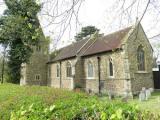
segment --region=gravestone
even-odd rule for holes
[[[142,101],[146,100],[146,90],[144,86],[140,92],[139,96],[139,100]]]
[[[146,92],[146,98],[144,99],[149,100],[147,99],[151,96],[151,92],[150,89],[146,89],[145,94]]]
[[[124,93],[124,95],[121,100],[123,102],[128,102],[129,98],[131,98],[130,91],[129,89],[126,89]]]
[[[123,102],[127,103],[128,101],[128,96],[123,96],[121,100]]]
[[[145,89],[144,86],[140,92],[139,97],[140,102],[141,101],[148,100],[151,95],[152,91],[153,93],[153,88]]]
[[[139,95],[139,99],[140,101],[144,101],[146,96],[145,95],[145,94],[142,90]]]
[[[151,93],[155,91],[154,90],[153,88],[149,88],[149,89]]]
[[[108,95],[110,100],[114,99],[115,96],[114,95],[113,91],[108,91]]]
[[[142,87],[142,91],[145,92],[146,88],[144,87]]]

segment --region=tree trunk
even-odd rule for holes
[[[4,46],[4,49],[2,62],[2,67],[1,80],[1,84],[3,84],[4,80],[4,74],[5,64],[5,60],[6,50],[7,46]]]

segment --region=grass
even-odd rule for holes
[[[140,109],[145,110],[152,111],[150,112],[156,113],[160,113],[160,92],[156,92],[152,93],[151,97],[146,101],[142,101],[142,102],[137,99],[139,98],[134,99],[129,101],[129,103],[137,104],[140,108]]]
[[[18,85],[10,84],[3,84],[1,85],[0,86],[0,120],[5,120],[9,119],[11,111],[18,109],[23,105],[26,104],[38,103],[39,102],[44,103],[46,106],[49,105],[53,104],[56,101],[63,99],[68,99],[72,98],[75,94],[73,91],[64,90],[56,89],[48,87],[32,86],[23,86],[23,87]],[[86,95],[81,93],[76,93],[76,94],[80,94],[82,96]]]
[[[76,104],[77,104],[77,101],[74,101],[75,95],[77,96],[77,95],[81,98],[86,98],[84,99],[80,99],[81,102],[81,100],[88,101],[92,100],[94,101],[94,99],[92,99],[92,96],[88,96],[87,94],[83,93],[75,93],[74,91],[70,91],[63,89],[57,89],[49,87],[31,86],[22,86],[11,84],[4,84],[0,85],[0,120],[9,120],[11,115],[11,112],[14,111],[18,111],[21,107],[25,105],[28,106],[34,103],[40,103],[47,107],[48,106],[52,105],[56,102],[57,104],[61,104],[61,102],[59,103],[57,102],[62,101],[65,103],[63,105],[67,104],[69,105],[71,101]],[[140,102],[137,98],[129,101],[128,104],[137,104],[140,108],[142,110],[148,110],[155,113],[160,113],[160,92],[156,92],[152,94],[151,98],[147,101]],[[115,103],[120,102],[120,98],[115,99],[117,100],[110,101],[109,102],[108,97],[103,97],[98,100],[97,100],[94,102],[98,102],[99,100],[103,102],[103,99],[106,103],[106,101],[109,103]],[[80,104],[87,106],[88,102],[84,103],[86,102]],[[73,111],[75,110],[74,106],[71,106],[74,108]],[[98,98],[95,95],[96,99]]]
[[[151,96],[148,100],[144,101],[139,101],[139,98],[137,97],[133,98],[135,99],[130,99],[128,102],[128,104],[134,105],[138,105],[138,107],[142,110],[144,110],[149,111],[153,113],[160,114],[160,91],[156,91],[158,92],[153,92]],[[111,101],[114,102],[116,102],[114,103],[121,101],[121,97],[119,97]],[[105,96],[105,97],[100,98],[104,101],[109,101],[108,97]]]

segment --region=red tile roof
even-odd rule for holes
[[[107,35],[102,37],[100,37],[96,40],[89,40],[88,42],[88,39],[82,40],[65,47],[61,49],[60,50],[60,51],[56,57],[51,61],[56,61],[65,59],[69,58],[74,57],[76,56],[78,51],[80,50],[79,55],[82,56],[86,56],[95,54],[105,52],[110,51],[114,49],[120,48],[122,46],[120,46],[122,42],[122,39],[125,37],[132,27],[128,27],[128,28],[123,29],[113,33]],[[81,46],[82,48],[80,51]]]

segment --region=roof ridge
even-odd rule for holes
[[[86,40],[90,39],[90,37],[88,38],[82,39],[78,41],[72,43],[59,49],[60,51],[62,49],[70,46],[78,43]],[[117,31],[112,32],[103,36],[102,38],[103,38],[110,35],[115,34],[121,31],[129,28],[133,26],[132,24],[131,26],[121,29]]]
[[[131,26],[125,28],[111,33],[104,36],[98,37],[96,38],[95,36],[94,41],[92,37],[85,39],[81,40],[66,46],[60,49],[60,53],[57,55],[53,61],[62,60],[64,59],[79,56],[77,55],[84,56],[94,54],[102,52],[107,51],[114,49],[119,48],[119,44],[120,45],[122,40],[130,30],[133,27]],[[92,36],[94,37],[93,34]],[[92,39],[93,41],[91,41]]]
[[[112,32],[103,36],[104,37],[118,33],[125,30],[133,27],[133,25],[130,26],[125,28],[123,28],[117,31]]]

